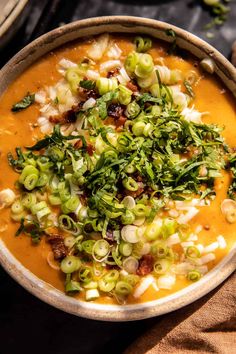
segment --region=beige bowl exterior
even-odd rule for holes
[[[166,23],[143,18],[124,16],[112,16],[88,19],[75,22],[54,30],[42,36],[21,50],[0,72],[0,95],[4,92],[10,83],[35,61],[50,51],[70,41],[92,35],[96,35],[104,32],[135,33],[146,34],[168,42],[173,40],[165,34],[166,29],[172,28],[175,32],[178,46],[190,52],[200,59],[211,57],[215,63],[215,72],[236,98],[236,70],[218,51],[202,40],[186,31]],[[36,277],[17,260],[5,246],[4,242],[0,240],[0,261],[4,269],[19,283],[30,292],[47,303],[68,313],[92,319],[108,321],[128,321],[142,319],[164,314],[178,309],[193,302],[206,294],[223,282],[236,268],[236,245],[222,261],[199,281],[182,290],[158,300],[143,303],[123,306],[117,305],[105,305],[80,301],[66,295],[49,284]]]

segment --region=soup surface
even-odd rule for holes
[[[47,55],[28,69],[9,87],[0,100],[0,236],[10,250],[22,264],[40,278],[67,293],[84,300],[111,303],[136,303],[157,299],[174,292],[200,279],[228,253],[235,241],[236,204],[234,198],[236,184],[234,178],[235,169],[236,123],[235,105],[231,96],[214,75],[206,72],[212,69],[212,62],[201,63],[196,59],[171,53],[163,43],[142,37],[113,36],[105,34],[98,37],[70,44]]]

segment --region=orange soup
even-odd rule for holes
[[[236,135],[236,115],[235,104],[231,95],[211,72],[215,63],[169,53],[169,49],[162,43],[142,36],[134,37],[104,34],[98,37],[74,43],[50,53],[29,68],[10,85],[0,100],[0,237],[18,260],[40,278],[68,294],[84,300],[108,303],[137,303],[157,299],[177,291],[200,279],[226,255],[232,247],[235,239],[236,205],[234,199],[236,187]]]

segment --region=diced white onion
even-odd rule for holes
[[[109,58],[116,59],[120,58],[122,51],[116,43],[111,46],[110,47],[107,52],[107,55]]]
[[[197,241],[198,240],[198,236],[195,234],[190,234],[187,240],[188,241]]]
[[[88,50],[87,53],[89,57],[95,60],[97,60],[101,59],[108,46],[109,40],[109,35],[107,34],[102,34],[93,42],[91,46]]]
[[[14,201],[16,197],[14,192],[9,188],[5,189],[0,192],[0,208],[2,208],[10,206]]]
[[[215,242],[214,242],[205,247],[204,248],[203,252],[206,253],[214,252],[218,247],[219,249],[219,245],[217,241]]]
[[[126,270],[122,269],[121,271],[120,269],[120,275],[125,276],[129,274]]]
[[[193,207],[189,208],[189,209],[186,214],[181,214],[178,219],[178,222],[181,224],[186,224],[198,214],[199,210],[197,208]]]
[[[177,274],[180,275],[187,275],[189,271],[191,271],[192,270],[194,266],[187,262],[182,262],[184,263],[175,264],[172,266],[171,267],[171,271],[172,271]]]
[[[124,67],[122,67],[119,72],[119,75],[117,77],[118,81],[122,84],[125,85],[131,80],[126,71]]]
[[[72,67],[76,67],[77,65],[77,64],[67,59],[64,58],[59,61],[59,65],[64,69],[68,69]]]
[[[101,65],[100,63],[100,71],[102,72],[106,71],[110,71],[111,69],[116,68],[121,66],[121,64],[120,60],[110,60],[105,62],[104,61]]]
[[[179,216],[179,212],[177,210],[173,209],[172,209],[168,211],[169,216],[175,218],[177,218]]]
[[[137,298],[138,298],[144,294],[151,284],[155,282],[155,278],[150,275],[148,276],[143,278],[140,283],[136,288],[133,294],[134,297]]]
[[[45,104],[46,100],[46,93],[43,91],[38,91],[40,92],[36,92],[35,95],[35,102],[39,103],[40,104]]]
[[[89,301],[94,300],[98,298],[99,298],[100,295],[98,290],[96,289],[89,289],[85,291],[87,292],[86,293],[85,295],[86,301]]]
[[[188,241],[184,242],[181,242],[181,246],[184,248],[190,247],[194,245],[194,242],[192,241]]]
[[[200,251],[198,252],[203,253],[204,249],[204,246],[202,244],[198,244],[194,246]]]
[[[139,241],[139,237],[137,231],[138,231],[138,227],[133,225],[125,225],[121,230],[121,236],[124,241],[132,243],[137,243]]]
[[[159,291],[159,289],[155,280],[151,285],[155,291]]]
[[[85,110],[86,110],[95,106],[96,105],[96,101],[95,99],[91,97],[92,98],[90,98],[86,101],[84,103],[82,108]]]
[[[175,275],[167,274],[165,275],[163,275],[158,278],[157,282],[157,286],[161,289],[171,289],[173,285],[174,285],[176,280],[176,276]]]
[[[201,265],[203,266],[199,266],[195,269],[197,270],[202,274],[204,275],[205,274],[208,272],[208,267],[205,265]]]
[[[205,255],[200,258],[201,259],[196,260],[197,262],[197,264],[202,265],[203,265],[210,262],[211,261],[215,260],[216,257],[215,254],[211,253],[209,253]]]
[[[202,225],[198,225],[195,230],[196,235],[197,234],[199,233],[203,230],[203,226]]]
[[[225,239],[222,235],[218,235],[220,236],[217,236],[217,241],[219,245],[219,248],[222,249],[226,248],[227,244]]]
[[[90,69],[86,71],[86,77],[90,80],[95,80],[95,81],[100,77],[99,73],[93,70],[90,70]]]
[[[202,123],[201,117],[202,115],[203,114],[196,110],[195,110],[192,108],[185,107],[181,113],[181,114],[184,118],[186,121],[195,123],[200,124]]]
[[[174,233],[176,234],[172,234],[171,237],[170,235],[166,241],[166,245],[169,246],[180,243],[179,233],[178,235],[178,233]]]

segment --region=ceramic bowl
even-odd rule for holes
[[[102,17],[83,20],[69,24],[54,30],[40,37],[20,51],[15,57],[5,65],[0,74],[0,96],[10,83],[35,61],[47,53],[68,42],[82,37],[99,34],[104,32],[135,33],[146,34],[168,42],[173,40],[166,35],[166,30],[171,28],[175,31],[178,46],[190,52],[200,59],[211,57],[215,63],[215,72],[232,93],[236,97],[236,70],[218,51],[202,40],[188,32],[169,24],[149,19],[124,16],[115,16],[113,17]],[[236,268],[236,245],[220,263],[200,280],[184,289],[164,298],[142,304],[136,304],[123,306],[117,305],[105,305],[80,301],[70,297],[38,278],[22,265],[11,253],[1,240],[0,243],[0,261],[5,270],[19,283],[30,292],[47,303],[69,313],[87,318],[110,321],[126,321],[142,319],[167,313],[178,309],[193,302],[208,293],[226,279]]]

